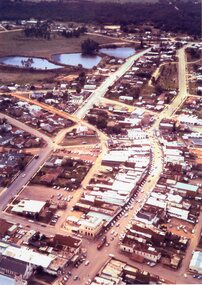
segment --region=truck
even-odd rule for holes
[[[107,240],[106,236],[103,236],[98,243],[97,248],[99,250],[103,247]]]

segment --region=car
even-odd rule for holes
[[[77,275],[73,277],[73,279],[74,281],[78,279],[78,276]]]
[[[88,259],[85,263],[85,266],[88,266],[90,262]]]
[[[27,174],[22,174],[23,179],[26,175]]]
[[[198,274],[194,274],[196,275],[192,275],[193,278],[198,278]]]
[[[113,254],[109,254],[109,257],[113,258],[115,256]]]

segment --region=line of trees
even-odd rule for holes
[[[63,30],[61,34],[63,34],[61,35],[67,38],[77,37],[77,38],[79,37],[86,32],[87,32],[87,28],[83,26],[84,27],[80,27],[73,29],[69,29]]]
[[[50,31],[50,27],[48,23],[49,22],[42,22],[38,21],[36,25],[32,26],[29,26],[25,28],[24,32],[26,37],[33,37],[42,38],[50,40],[50,36],[51,32]]]
[[[174,5],[169,4],[169,1],[161,1],[158,3],[151,4],[147,3],[127,3],[123,4],[117,3],[97,3],[94,1],[87,1],[83,0],[79,2],[77,1],[69,3],[70,2],[61,2],[55,1],[51,2],[43,1],[38,3],[34,2],[28,2],[24,1],[20,2],[14,2],[10,0],[0,0],[0,20],[8,20],[27,19],[34,17],[38,19],[42,17],[50,20],[73,21],[88,23],[96,23],[101,24],[105,23],[120,24],[140,24],[144,22],[152,22],[156,27],[166,31],[183,32],[193,35],[200,36],[201,32],[201,4],[193,1],[184,1],[176,0]]]

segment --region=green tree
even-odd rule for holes
[[[97,50],[98,52],[99,46],[99,44],[95,41],[91,39],[90,40],[89,38],[85,40],[81,45],[82,54],[90,54],[88,55],[94,54]]]

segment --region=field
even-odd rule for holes
[[[16,32],[0,33],[0,43],[1,41],[0,50],[0,56],[17,55],[31,56],[42,57],[50,59],[53,54],[62,53],[81,52],[81,44],[85,39],[90,38],[96,41],[100,44],[104,44],[117,42],[117,39],[110,39],[106,37],[95,36],[91,35],[84,35],[78,38],[65,38],[61,36],[56,35],[55,37],[50,40],[41,39],[37,38],[29,38],[25,37],[22,31]]]
[[[72,38],[68,39],[57,35],[49,41],[48,40],[33,38],[26,38],[21,31],[16,32],[0,33],[0,56],[18,55],[42,57],[50,59],[53,54],[61,53],[80,52],[81,48],[80,49],[81,44],[85,39],[90,38],[96,41],[101,44],[105,44],[110,43],[117,42],[117,39],[113,40],[106,37],[94,36],[89,36],[85,35],[78,38]],[[0,84],[8,84],[12,82],[19,84],[24,84],[28,83],[33,84],[43,82],[53,82],[56,77],[60,74],[67,74],[73,71],[71,67],[66,67],[65,69],[54,71],[31,71],[9,67],[0,66]]]
[[[78,137],[76,138],[72,137],[72,138],[69,137],[64,139],[62,143],[60,144],[63,146],[70,146],[83,144],[87,144],[87,145],[91,144],[95,144],[99,142],[98,138],[95,136],[91,137],[85,136],[87,137],[83,136],[82,137]]]
[[[178,88],[178,76],[177,65],[175,64],[165,64],[167,65],[163,65],[160,70],[160,76],[158,77],[157,82],[163,89],[168,90],[173,90]]]
[[[52,82],[57,74],[57,73],[52,71],[40,72],[35,72],[19,69],[21,70],[15,69],[9,70],[9,69],[3,67],[1,68],[0,66],[0,84],[10,84],[8,83],[14,82],[20,84],[25,84],[29,83],[30,84],[46,82]]]

